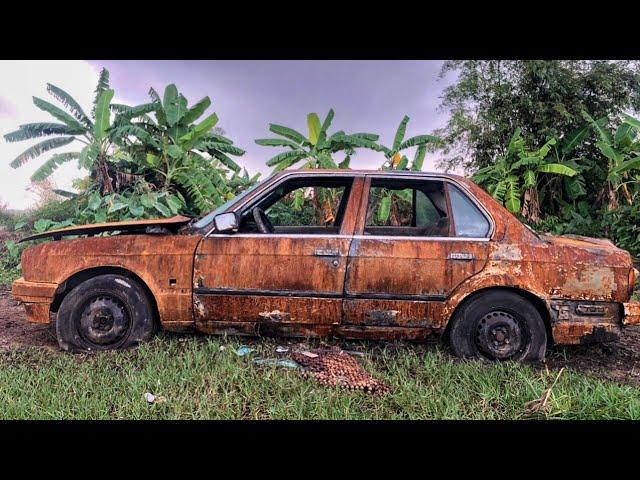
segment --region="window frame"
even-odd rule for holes
[[[398,172],[391,174],[368,174],[365,179],[364,190],[362,197],[361,207],[354,237],[360,239],[394,239],[412,241],[491,241],[496,230],[496,225],[493,218],[484,206],[463,183],[449,177],[437,175],[421,176],[423,175],[407,174]],[[436,236],[377,235],[365,235],[369,197],[371,187],[372,183],[372,179],[396,179],[399,178],[404,178],[409,182],[442,182],[444,185],[444,193],[447,205],[448,212],[450,219],[450,228],[454,235],[448,237]],[[474,204],[489,223],[489,230],[485,237],[461,237],[457,235],[451,202],[449,194],[449,185],[453,185]]]
[[[310,175],[303,172],[293,172],[283,175],[246,202],[234,206],[228,210],[234,213],[240,218],[262,202],[271,194],[282,185],[288,182],[298,179],[303,179],[311,181],[321,181],[324,179],[343,179],[345,183],[350,182],[350,185],[344,185],[345,190],[339,206],[339,210],[343,204],[344,208],[342,214],[341,223],[337,233],[333,232],[311,233],[291,233],[287,232],[266,234],[260,233],[237,232],[232,235],[237,236],[252,236],[256,235],[265,236],[265,235],[283,237],[335,237],[352,236],[352,234],[345,232],[349,225],[345,225],[345,219],[353,203],[353,196],[358,189],[357,184],[359,177],[361,180],[364,176],[347,171],[345,173],[320,175],[321,174],[314,174]],[[341,213],[338,210],[337,215]]]

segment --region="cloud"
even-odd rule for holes
[[[0,61],[0,199],[11,208],[22,209],[32,206],[36,199],[33,193],[27,191],[32,173],[48,158],[46,154],[17,169],[13,169],[8,165],[13,159],[36,142],[37,140],[12,143],[7,143],[1,136],[17,129],[20,124],[54,120],[51,116],[33,105],[32,97],[37,96],[53,103],[58,103],[46,92],[46,83],[52,83],[71,94],[88,113],[91,109],[98,72],[96,68],[87,62],[81,61]],[[70,188],[72,179],[82,175],[73,162],[60,167],[52,177],[58,188]],[[73,143],[66,147],[56,150],[56,152],[73,151],[78,149]]]
[[[10,103],[7,99],[0,97],[0,117],[10,117],[16,113],[16,109],[14,105]]]

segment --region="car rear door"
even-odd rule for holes
[[[394,331],[406,337],[408,328],[416,329],[418,336],[443,327],[439,320],[444,301],[458,285],[481,270],[487,261],[488,242],[492,225],[490,218],[463,189],[446,179],[395,174],[388,176],[379,175],[367,177],[357,227],[349,255],[344,305],[345,317],[341,332],[350,337],[384,336],[385,332],[394,337]],[[382,217],[378,216],[383,202],[379,197],[394,192],[389,215],[402,216],[402,201],[409,202],[408,190],[412,191],[411,222],[406,219],[404,225],[378,225],[384,218],[388,207],[383,207]],[[425,197],[429,200],[429,205],[418,211],[419,199]],[[474,218],[480,225],[472,225]],[[396,219],[395,223],[402,223],[402,219]]]

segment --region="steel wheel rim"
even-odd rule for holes
[[[507,360],[518,358],[525,349],[528,343],[528,336],[522,320],[517,316],[509,312],[502,310],[496,310],[489,312],[479,319],[476,326],[475,339],[475,345],[482,354],[490,359]]]
[[[82,312],[77,322],[78,330],[81,337],[86,341],[97,346],[111,346],[121,343],[126,337],[129,332],[131,325],[131,314],[125,302],[121,299],[111,294],[98,294],[86,301],[83,307]]]

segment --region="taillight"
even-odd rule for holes
[[[640,275],[640,272],[636,269],[632,267],[630,270],[629,275],[629,291],[630,295],[633,295],[636,281]]]

